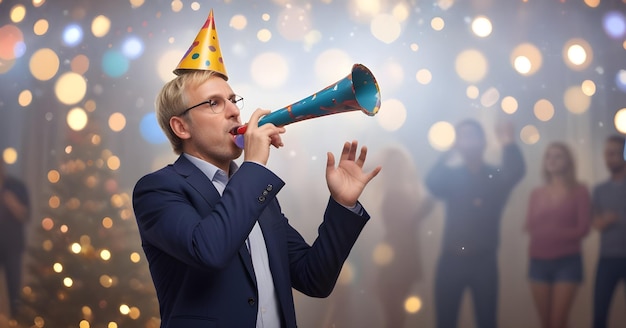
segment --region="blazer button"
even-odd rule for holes
[[[262,193],[263,196],[266,196],[270,193],[266,190],[264,190]]]
[[[259,202],[263,202],[267,199],[263,196],[259,196],[261,197],[258,197]]]
[[[255,304],[255,299],[251,297],[249,299],[248,297],[248,302],[250,306],[254,306]]]
[[[266,188],[267,191],[272,191],[273,187],[273,185],[272,184],[268,184],[268,186]]]

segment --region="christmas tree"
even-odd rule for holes
[[[129,193],[120,192],[114,172],[119,169],[121,160],[104,147],[97,124],[92,124],[79,131],[69,131],[67,146],[59,156],[59,167],[49,171],[47,175],[46,202],[40,218],[35,218],[34,230],[30,239],[27,278],[23,292],[25,302],[23,312],[16,325],[20,327],[40,327],[121,328],[128,327],[157,328],[159,324],[158,305],[134,218]]]

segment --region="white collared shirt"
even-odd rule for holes
[[[258,328],[269,328],[280,327],[280,321],[277,298],[270,268],[268,254],[263,234],[257,220],[246,241],[247,247],[251,255],[252,260],[257,283],[258,295],[258,308],[256,326]],[[184,153],[184,156],[188,159],[208,177],[221,195],[226,187],[229,178],[224,171],[205,161],[191,155]],[[232,175],[239,167],[233,162],[231,162],[230,171]]]

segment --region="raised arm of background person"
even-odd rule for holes
[[[526,172],[526,165],[521,151],[519,147],[516,143],[512,142],[503,146],[502,163],[499,169],[500,175],[500,180],[506,189],[512,189],[524,176]]]

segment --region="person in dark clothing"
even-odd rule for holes
[[[620,281],[626,283],[626,176],[625,137],[616,135],[609,137],[606,141],[604,151],[605,162],[610,174],[609,179],[595,187],[592,197],[592,205],[594,217],[592,223],[594,228],[600,232],[600,251],[595,282],[593,328],[602,328],[607,327],[607,318],[615,290]]]
[[[486,145],[486,137],[482,127],[476,120],[466,119],[455,126],[456,140],[451,150],[443,154],[426,176],[426,185],[432,195],[444,202],[446,214],[441,252],[436,269],[435,294],[436,320],[438,328],[456,327],[462,296],[465,289],[469,288],[472,294],[476,321],[479,328],[492,328],[497,326],[497,302],[498,288],[497,255],[501,215],[512,190],[525,174],[525,164],[521,151],[514,141],[514,129],[510,123],[499,126],[496,133],[503,148],[502,164],[498,168],[485,163],[483,157]],[[461,165],[451,165],[455,155],[460,155]]]
[[[25,226],[30,214],[29,205],[29,198],[26,185],[17,178],[7,175],[4,162],[0,160],[0,267],[4,268],[9,299],[9,307],[11,317],[16,317],[20,303],[20,294],[22,271],[22,263],[25,246]]]

